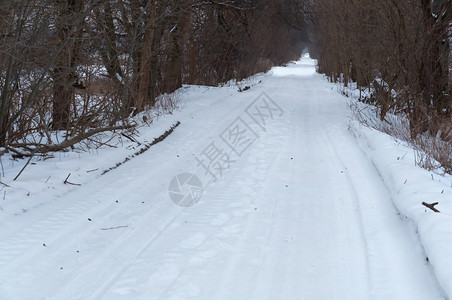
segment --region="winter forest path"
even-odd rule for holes
[[[315,61],[304,58],[294,64],[276,68],[261,77],[262,81],[241,94],[229,88],[205,90],[180,115],[181,125],[163,142],[117,169],[29,214],[26,220],[9,230],[0,232],[0,299],[244,299],[442,299],[442,293],[427,263],[415,231],[398,213],[377,171],[360,149],[348,126],[349,110],[345,99],[315,71]],[[235,153],[229,153],[228,165],[215,182],[208,183],[209,177],[194,159],[225,143],[237,127],[248,131]],[[184,172],[195,173],[205,186],[201,201],[188,208],[176,206],[169,198],[168,185],[173,177]]]

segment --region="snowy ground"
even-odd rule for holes
[[[4,172],[0,203],[0,299],[327,299],[445,299],[451,295],[450,248],[451,188],[447,177],[434,181],[444,191],[426,202],[440,201],[441,214],[430,212],[420,205],[420,196],[413,201],[401,197],[399,178],[419,175],[420,181],[403,185],[415,189],[429,180],[429,173],[396,159],[398,145],[389,139],[380,145],[381,135],[350,122],[347,101],[315,71],[315,61],[305,58],[286,67],[275,68],[268,74],[255,76],[241,86],[250,85],[250,90],[239,93],[236,86],[219,88],[185,87],[182,95],[185,107],[180,111],[160,119],[151,126],[142,128],[140,140],[150,142],[177,122],[182,122],[171,135],[148,151],[105,175],[99,174],[141,148],[127,139],[117,148],[106,148],[90,153],[66,153],[44,161],[33,161],[16,182],[12,180],[26,162],[2,158]],[[202,183],[203,191],[200,201],[189,207],[176,206],[170,198],[180,193],[197,202],[201,190],[184,186],[179,193],[167,193],[174,176],[184,173],[194,174]],[[70,172],[69,181],[82,186],[62,184]],[[430,198],[436,186],[425,191]],[[423,215],[429,220],[419,225]],[[405,195],[418,194],[410,189]]]

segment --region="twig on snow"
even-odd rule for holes
[[[437,213],[440,213],[440,211],[434,207],[439,204],[439,202],[431,203],[431,204],[424,202],[422,202],[422,206],[423,205],[427,207],[433,211]]]
[[[14,181],[18,179],[18,178],[22,173],[28,165],[33,157],[33,156],[34,155],[30,156],[27,162],[24,166],[16,176],[13,180],[14,180]]]
[[[9,185],[4,183],[0,181],[0,184],[6,187],[11,187]]]
[[[101,230],[115,230],[113,229],[125,228],[129,226],[127,225],[121,225],[123,226],[119,226],[107,228],[101,228]]]
[[[68,181],[68,180],[71,175],[71,174],[70,172],[64,181],[64,184],[69,184],[77,186],[81,186],[81,184],[73,183]]]

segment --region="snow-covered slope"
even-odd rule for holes
[[[452,189],[452,177],[448,175],[443,176],[429,172],[413,165],[416,157],[414,151],[386,135],[353,122],[351,126],[363,149],[382,177],[391,194],[391,196],[402,215],[412,221],[420,237],[421,242],[425,249],[426,257],[432,265],[439,282],[450,298],[452,294]],[[421,204],[423,203],[431,204],[438,202],[435,208],[441,212],[437,213]]]
[[[244,84],[252,88],[240,93],[235,86],[219,88],[185,87],[183,95],[184,109],[141,129],[141,139],[151,141],[177,122],[181,122],[171,135],[142,154],[102,176],[102,172],[140,148],[129,140],[119,149],[102,149],[95,153],[61,155],[29,166],[17,181],[11,181],[25,162],[12,164],[3,158],[6,176],[2,180],[6,185],[0,207],[0,299],[298,299],[444,299],[445,295],[425,257],[424,249],[413,226],[393,205],[392,196],[379,172],[361,149],[349,128],[347,100],[315,72],[315,61],[305,57],[296,63],[254,77]],[[70,182],[83,184],[79,186],[62,184],[70,171]]]

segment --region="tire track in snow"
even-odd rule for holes
[[[311,61],[307,64],[289,65],[291,77],[264,75],[263,84],[287,111],[291,113],[290,117],[275,123],[240,163],[232,166],[221,180],[210,187],[196,207],[182,210],[167,200],[165,174],[178,171],[188,166],[192,153],[200,153],[246,106],[247,94],[220,96],[228,101],[211,101],[194,115],[202,124],[188,121],[154,151],[125,166],[129,171],[119,169],[74,193],[65,195],[63,203],[71,203],[68,207],[59,206],[48,213],[48,219],[39,220],[17,231],[17,235],[0,242],[1,289],[10,285],[16,288],[13,300],[29,297],[51,299],[260,299],[367,299],[406,299],[406,291],[415,290],[409,299],[441,299],[434,277],[422,263],[418,241],[410,239],[408,226],[397,219],[378,176],[347,131],[345,103],[319,75],[306,76],[306,68],[314,69]],[[112,192],[126,199],[118,206],[101,197]],[[100,227],[111,227],[113,222],[126,221],[130,226],[119,230],[101,231]],[[139,206],[136,200],[144,195],[155,198],[150,205]],[[187,159],[182,163],[171,158],[183,148]],[[68,255],[75,245],[83,248],[76,260]],[[41,247],[40,238],[45,238],[50,247]],[[88,216],[94,220],[88,228],[84,225]],[[61,264],[65,270],[49,270]],[[198,137],[196,131],[204,131],[204,136]],[[298,67],[303,75],[297,77]],[[68,244],[65,237],[72,237]]]
[[[357,208],[358,217],[367,254],[368,275],[371,289],[372,297],[378,299],[414,299],[414,294],[416,299],[442,299],[442,292],[436,279],[425,263],[422,248],[417,238],[413,238],[414,234],[412,227],[398,217],[398,212],[382,179],[373,165],[369,162],[352,135],[348,130],[329,127],[325,132],[328,141],[335,157],[340,162],[347,185],[353,194],[351,198]],[[353,157],[356,159],[345,161],[339,153],[348,153],[348,157]],[[426,277],[420,274],[426,274],[431,275]]]

